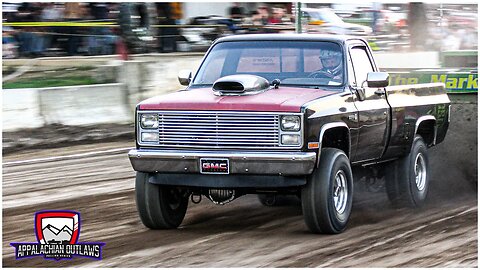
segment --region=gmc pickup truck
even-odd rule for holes
[[[385,188],[389,199],[395,207],[419,207],[425,202],[429,188],[429,170],[428,149],[444,140],[449,125],[450,103],[443,83],[389,86],[389,73],[379,72],[366,41],[357,37],[298,34],[268,34],[264,35],[241,35],[222,38],[212,44],[195,75],[187,71],[180,72],[179,81],[186,89],[173,93],[148,99],[136,106],[136,148],[127,153],[137,175],[135,187],[137,208],[141,220],[146,227],[153,229],[176,229],[183,221],[189,201],[197,204],[203,196],[220,205],[225,204],[245,194],[257,194],[265,205],[272,204],[272,195],[296,195],[300,198],[306,226],[314,233],[336,234],[345,230],[351,213],[354,179],[368,175],[385,178]]]

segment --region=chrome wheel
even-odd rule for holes
[[[386,185],[385,185],[388,197],[391,202],[394,206],[399,208],[404,207],[420,207],[425,203],[429,188],[429,158],[427,150],[427,146],[420,135],[416,135],[412,144],[411,150],[409,154],[399,159],[388,164],[386,170]]]
[[[347,204],[348,199],[348,195],[347,178],[344,171],[340,170],[336,173],[335,177],[333,189],[333,197],[335,209],[336,210],[338,214],[343,214],[345,211]]]
[[[315,233],[337,234],[343,232],[346,228],[351,213],[353,192],[353,178],[349,160],[345,153],[339,149],[326,147],[321,150],[321,156],[319,165],[307,180],[307,184],[303,186],[301,191],[302,209],[306,224],[311,231]]]
[[[426,163],[425,159],[422,154],[423,153],[418,153],[415,159],[415,167],[414,171],[415,175],[415,182],[418,190],[421,191],[425,189],[426,183],[427,174]]]

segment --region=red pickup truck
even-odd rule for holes
[[[238,35],[219,39],[210,47],[197,73],[182,72],[178,80],[188,88],[177,92],[147,99],[136,106],[136,148],[128,153],[133,168],[137,171],[135,190],[138,212],[144,225],[153,229],[169,229],[178,227],[184,218],[189,201],[196,202],[204,196],[216,204],[225,204],[245,194],[259,194],[266,205],[273,195],[294,194],[300,198],[306,225],[314,233],[340,233],[346,229],[352,206],[353,180],[367,174],[385,178],[386,191],[392,204],[399,207],[419,207],[426,200],[429,184],[428,148],[444,141],[449,124],[450,102],[442,83],[389,86],[389,73],[379,72],[366,41],[357,37],[297,34]]]

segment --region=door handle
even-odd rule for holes
[[[381,96],[385,95],[385,93],[384,89],[377,89],[374,93],[379,96]]]

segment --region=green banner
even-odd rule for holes
[[[445,83],[447,92],[450,93],[478,93],[478,71],[468,71],[452,72],[443,70],[414,70],[412,71],[393,71],[389,72],[390,76],[390,85],[403,85],[410,84],[431,83],[440,82]]]

